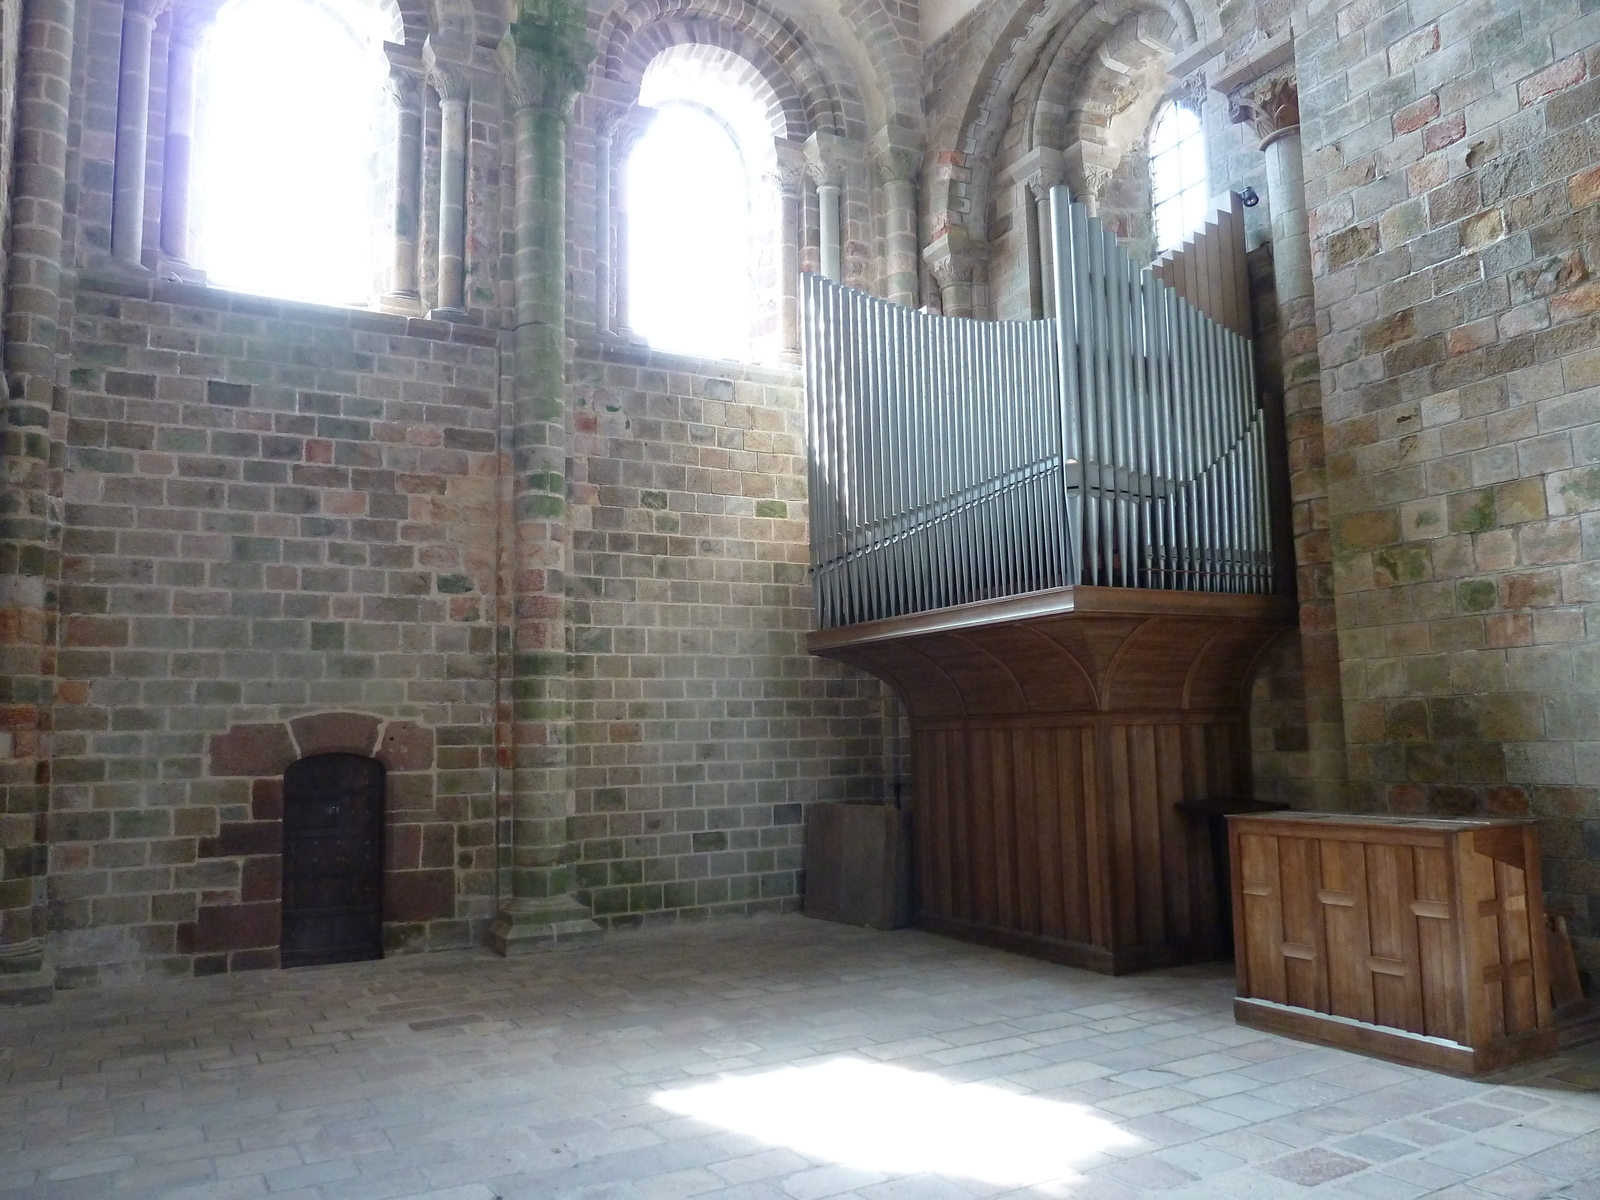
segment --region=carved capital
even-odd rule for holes
[[[659,111],[653,108],[637,105],[632,105],[609,113],[601,120],[601,133],[610,137],[613,155],[617,160],[625,159],[651,126]]]
[[[171,5],[172,0],[124,0],[124,18],[135,18],[147,20],[153,24]]]
[[[1285,73],[1272,76],[1241,88],[1229,94],[1230,116],[1233,123],[1251,123],[1263,148],[1287,132],[1298,128],[1300,121],[1297,81],[1293,75]]]
[[[860,146],[832,133],[819,131],[812,134],[805,144],[806,169],[816,186],[842,187],[846,170],[850,163],[860,158]]]
[[[1084,168],[1082,193],[1091,214],[1098,215],[1098,206],[1103,193],[1113,174],[1111,169],[1103,166],[1091,165]]]
[[[805,150],[803,146],[787,139],[775,139],[775,166],[773,174],[774,182],[781,196],[787,199],[793,199],[800,196],[807,173],[807,164]]]
[[[597,53],[587,37],[587,6],[578,0],[520,0],[516,19],[512,22],[500,44],[499,55],[513,105],[518,109],[543,108],[565,114],[585,84],[588,70]]]
[[[914,181],[919,173],[923,156],[921,146],[899,131],[886,127],[873,138],[870,149],[871,157],[881,183],[886,184],[903,181]]]
[[[970,281],[972,273],[972,242],[965,229],[959,226],[949,226],[923,250],[922,257],[939,286],[943,288]]]
[[[1099,196],[1119,164],[1119,155],[1109,147],[1097,142],[1079,141],[1063,152],[1066,180],[1075,197],[1084,201],[1092,213],[1096,212]]]
[[[385,42],[384,48],[390,67],[385,83],[389,93],[403,111],[412,111],[420,108],[420,98],[421,84],[424,77],[424,68],[421,55],[414,49],[401,45]]]
[[[1202,72],[1196,71],[1185,77],[1171,97],[1173,102],[1199,116],[1203,114],[1204,99],[1207,88],[1206,80]]]
[[[431,36],[423,45],[421,60],[425,78],[438,94],[441,102],[466,101],[469,97],[470,88],[468,74],[464,65],[469,53],[466,47],[457,46]]]
[[[628,118],[630,111],[629,107],[606,104],[598,109],[594,123],[595,135],[597,142],[610,146],[616,141],[621,127]]]
[[[221,0],[172,0],[169,37],[172,42],[193,48],[197,46],[206,31],[214,21],[221,4]]]
[[[1299,126],[1298,92],[1293,33],[1287,30],[1277,36],[1255,44],[1239,59],[1225,66],[1211,81],[1211,87],[1228,98],[1231,120],[1236,123],[1252,123],[1263,147]]]
[[[1040,146],[1034,149],[1017,161],[1011,169],[1012,182],[1021,190],[1021,196],[1035,202],[1044,199],[1053,187],[1063,184],[1066,180],[1064,157],[1061,152],[1053,148]]]

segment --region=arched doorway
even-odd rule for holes
[[[384,767],[377,760],[356,754],[330,753],[303,758],[286,769],[283,790],[283,869],[281,961],[284,968],[382,958],[382,895],[384,840]]]

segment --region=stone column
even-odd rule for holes
[[[782,350],[787,354],[798,354],[800,347],[800,259],[803,236],[803,180],[805,176],[804,150],[792,142],[779,140],[776,146],[776,185],[780,204],[779,285],[779,330]]]
[[[134,266],[142,265],[152,41],[156,18],[165,0],[125,0],[122,26],[113,189],[112,254],[116,260]]]
[[[805,146],[807,169],[814,183],[818,202],[820,273],[836,283],[842,279],[841,195],[843,177],[843,165],[836,151],[836,137],[815,132]]]
[[[430,316],[447,319],[466,317],[465,296],[467,130],[468,85],[465,72],[458,66],[440,61],[430,43],[424,51],[429,80],[439,95],[441,120],[438,237],[438,306]]]
[[[613,230],[616,199],[613,177],[614,166],[613,149],[618,125],[625,115],[615,110],[605,112],[597,122],[595,138],[595,293],[594,297],[596,330],[603,335],[613,330]]]
[[[883,191],[885,230],[883,251],[886,299],[908,307],[917,307],[919,292],[916,221],[916,178],[921,159],[920,148],[909,143],[897,142],[887,128],[873,141],[873,156]]]
[[[1276,297],[1279,310],[1284,386],[1284,401],[1311,774],[1311,797],[1319,808],[1343,807],[1347,765],[1325,466],[1321,381],[1308,218],[1304,190],[1297,84],[1293,75],[1276,72],[1229,90],[1233,120],[1253,123],[1266,159]]]
[[[397,106],[393,251],[389,299],[403,305],[417,302],[420,297],[418,273],[422,159],[422,80],[420,62],[407,61],[403,47],[389,46],[390,70],[388,86]]]
[[[195,134],[197,51],[201,30],[200,19],[192,10],[174,9],[169,36],[166,129],[164,143],[160,230],[161,250],[168,258],[187,265],[193,258],[191,205],[193,147]]]
[[[940,288],[942,313],[952,317],[971,317],[973,313],[972,258],[970,239],[961,226],[949,226],[938,235],[930,245],[923,250],[923,257]]]
[[[1030,248],[1029,274],[1030,296],[1035,298],[1034,316],[1038,318],[1053,318],[1055,310],[1053,229],[1049,197],[1050,189],[1065,182],[1065,172],[1061,153],[1049,147],[1038,147],[1018,162],[1012,172],[1021,193],[1019,198],[1026,211]]]
[[[60,491],[51,467],[57,388],[57,342],[61,303],[61,268],[75,0],[27,0],[20,31],[10,257],[7,262],[4,361],[3,419],[0,423],[0,1004],[46,1002],[53,996],[53,973],[43,965],[50,715],[54,689],[55,581],[59,574]]]
[[[490,934],[491,946],[505,954],[595,937],[599,928],[573,894],[567,823],[572,811],[571,728],[564,586],[566,539],[566,219],[565,212],[567,116],[593,54],[585,38],[586,10],[581,0],[524,0],[500,47],[513,115],[516,154],[512,454],[515,551],[512,692],[513,785],[511,895],[503,898]]]

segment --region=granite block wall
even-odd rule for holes
[[[1540,817],[1546,891],[1577,908],[1580,959],[1600,968],[1600,449],[1600,170],[1600,12],[1577,0],[1510,6],[1482,0],[1360,0],[1317,13],[1296,38],[1314,254],[1340,648],[1354,799],[1371,807],[1402,812],[1524,814]]]
[[[390,755],[387,941],[392,949],[475,943],[491,914],[494,889],[498,333],[473,327],[282,303],[171,284],[86,275],[77,294],[66,439],[61,624],[50,828],[50,926],[59,982],[67,987],[156,970],[184,973],[274,962],[276,806],[282,770],[299,755],[331,749]]]
[[[800,894],[804,807],[815,800],[892,800],[892,780],[885,764],[885,692],[874,679],[806,655],[802,637],[813,624],[808,563],[803,416],[798,370],[689,360],[615,343],[580,343],[570,390],[572,564],[570,574],[576,741],[574,849],[579,896],[606,925],[795,907]]]

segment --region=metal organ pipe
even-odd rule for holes
[[[1063,187],[1050,193],[1046,224],[1055,259],[1047,283],[1054,320],[984,323],[918,313],[810,274],[802,287],[813,558],[819,625],[825,628],[1077,584],[1264,593],[1274,586],[1264,433],[1248,339],[1239,331],[1242,267],[1212,245],[1189,262],[1166,260],[1155,270],[1137,265]],[[1207,315],[1163,280],[1181,279],[1189,295],[1227,306],[1228,323]]]

